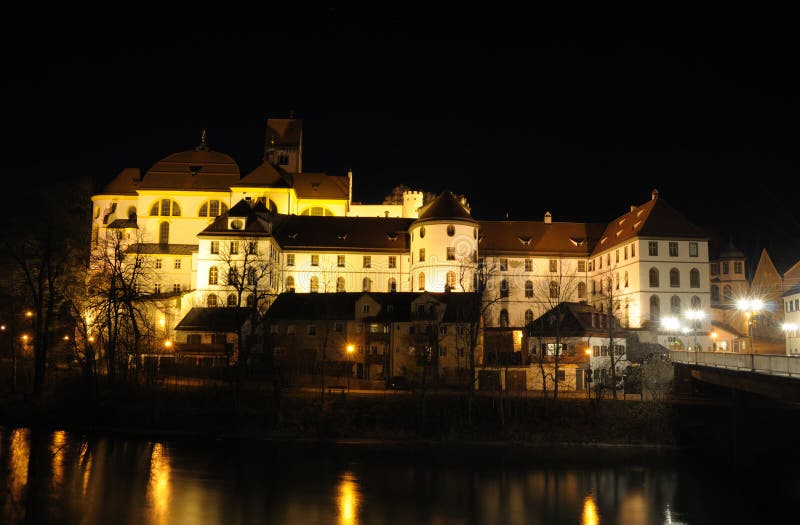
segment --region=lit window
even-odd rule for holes
[[[209,276],[208,281],[209,285],[217,285],[218,283],[218,268],[215,266],[213,266],[209,268]]]

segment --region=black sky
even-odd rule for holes
[[[304,120],[304,168],[338,174],[354,169],[354,200],[378,202],[398,183],[433,192],[447,189],[466,194],[477,218],[539,219],[549,209],[556,220],[607,221],[649,198],[652,188],[696,223],[733,238],[751,255],[765,246],[780,259],[800,259],[800,216],[796,203],[798,106],[796,41],[788,12],[706,10],[600,4],[567,4],[561,12],[476,9],[470,12],[362,10],[327,7],[264,9],[190,5],[167,12],[162,8],[121,8],[99,12],[13,13],[3,26],[3,179],[8,181],[49,180],[87,175],[100,186],[125,167],[147,168],[167,154],[195,147],[204,128],[212,148],[230,154],[246,174],[260,162],[266,118],[294,115]]]

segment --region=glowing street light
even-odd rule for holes
[[[25,316],[29,318],[33,316],[33,311],[29,310],[28,309],[25,313]]]
[[[350,363],[350,368],[348,372],[348,393],[350,389],[350,379],[352,375],[352,357],[351,357],[355,350],[355,346],[352,344],[348,344],[346,347],[346,351],[348,356],[348,360]]]
[[[753,317],[759,313],[760,311],[764,309],[764,302],[757,298],[750,299],[744,298],[737,301],[736,305],[738,310],[744,313],[748,321],[748,330],[750,341],[750,350],[751,354],[755,354],[753,330]]]
[[[685,317],[691,321],[692,321],[692,327],[694,331],[694,351],[697,351],[697,331],[700,327],[701,321],[705,319],[706,315],[704,311],[700,310],[687,310],[685,313]]]
[[[170,340],[166,340],[165,339],[164,344],[165,349],[169,349],[173,346],[173,342]]]
[[[95,341],[95,340],[94,336],[90,336],[89,335],[88,340],[90,343]]]

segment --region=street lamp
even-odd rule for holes
[[[348,356],[348,362],[349,362],[351,366],[349,367],[348,376],[348,393],[350,389],[350,379],[352,375],[352,354],[354,353],[355,349],[354,345],[349,343],[346,347],[346,351]]]
[[[757,314],[764,308],[764,304],[762,300],[755,298],[757,299],[740,299],[737,303],[737,309],[746,315],[748,322],[748,330],[750,341],[750,350],[751,354],[755,354],[753,328],[753,317]]]

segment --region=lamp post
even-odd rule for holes
[[[754,359],[755,354],[753,328],[753,317],[764,308],[764,304],[762,300],[755,298],[747,298],[737,301],[737,309],[745,314],[748,321],[747,325],[750,342],[751,363],[751,367],[753,371],[755,370]]]
[[[347,344],[346,350],[348,357],[348,361],[350,365],[348,372],[348,383],[347,388],[349,393],[350,387],[350,379],[352,375],[352,356],[354,352],[355,348],[353,344]]]

